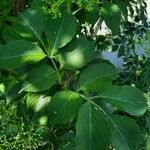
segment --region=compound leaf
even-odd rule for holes
[[[125,111],[130,114],[135,116],[139,116],[144,114],[147,108],[147,106],[146,99],[141,91],[134,87],[130,86],[111,86],[107,88],[106,88],[96,96],[102,98],[117,108],[121,110]]]
[[[112,145],[115,149],[116,150],[132,150],[137,149],[138,146],[140,142],[141,138],[141,134],[138,126],[134,120],[130,118],[123,116],[112,115],[111,117],[110,115],[111,123],[113,123],[109,125],[111,125],[111,132],[112,138],[111,136]]]
[[[107,150],[110,143],[110,137],[109,122],[107,118],[100,109],[93,104],[89,102],[87,102],[80,108],[77,121],[76,124],[76,139],[77,149],[80,150],[99,150],[97,149],[103,150]]]

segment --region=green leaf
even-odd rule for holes
[[[17,39],[15,40],[19,39],[20,39],[20,38],[19,34],[15,32],[14,28],[13,28],[9,26],[5,26],[2,31],[2,37],[6,43],[7,42]]]
[[[48,111],[48,105],[50,101],[51,97],[42,95],[41,94],[33,93],[28,93],[21,99],[19,99],[17,107],[18,109],[18,114],[22,116],[28,123],[32,123],[36,121],[37,124],[37,121],[42,125],[47,123],[48,119],[47,113]]]
[[[50,48],[48,52],[49,54],[51,53],[52,55],[56,52],[58,48],[60,48],[64,46],[71,41],[74,36],[75,36],[77,27],[76,21],[75,17],[71,14],[67,13],[62,14],[62,16],[54,19],[53,20],[50,16],[47,20],[46,25],[46,36],[49,44],[49,48]]]
[[[71,70],[78,69],[82,67],[88,63],[88,62],[92,60],[94,53],[94,43],[90,41],[88,41],[85,37],[81,37],[77,39],[75,39],[66,46],[67,47],[62,48],[61,53],[59,55],[59,59],[61,66],[61,68],[63,68]]]
[[[36,39],[40,41],[42,45],[44,45],[42,39],[42,35],[44,31],[44,16],[40,12],[35,10],[27,9],[25,12],[21,13],[19,17],[21,18],[21,21],[15,29],[19,31],[19,32],[23,37],[27,35],[27,34],[31,34],[31,36],[33,35]]]
[[[49,96],[45,97],[44,95],[41,95],[33,93],[29,93],[27,96],[26,102],[27,108],[32,110],[36,113],[40,112],[40,111],[44,110],[44,108],[48,106],[48,104],[50,101],[51,97],[47,97]]]
[[[121,11],[119,5],[118,5],[115,3],[111,3],[107,1],[105,1],[101,10],[104,20],[108,28],[110,28],[113,34],[118,34],[119,30],[119,28],[121,21]]]
[[[125,16],[126,18],[128,15],[128,2],[126,1],[122,1],[116,0],[115,2],[118,6],[120,8],[121,14]]]
[[[113,124],[110,124],[111,128],[111,132],[112,138],[111,136],[112,145],[115,149],[116,150],[133,150],[137,149],[138,146],[140,142],[141,138],[141,134],[138,126],[134,120],[124,116],[111,115],[113,116],[110,116],[111,122]]]
[[[2,83],[0,83],[0,93],[3,93],[4,95],[5,91],[5,85]]]
[[[118,72],[116,68],[112,65],[108,63],[101,63],[97,64],[91,65],[84,69],[81,73],[79,77],[78,88],[78,92],[79,90],[94,91],[98,91],[102,89],[111,84],[111,82],[117,78],[118,76]]]
[[[30,42],[22,40],[16,40],[9,42],[5,45],[2,47],[0,47],[0,68],[7,69],[13,69],[21,67],[27,64],[34,63],[35,63],[39,61],[45,57],[45,55],[41,48],[36,44],[34,44]]]
[[[43,12],[43,3],[44,5],[43,1],[39,0],[32,0],[31,7],[31,9],[37,10]]]
[[[76,124],[76,139],[77,149],[80,150],[107,150],[110,143],[110,136],[109,123],[107,117],[102,113],[100,109],[93,104],[89,102],[87,102],[80,108],[77,121]]]
[[[69,122],[72,119],[77,116],[78,112],[79,109],[82,104],[82,99],[77,93],[70,91],[61,91],[59,92],[58,92],[53,96],[51,101],[49,105],[49,112],[50,118],[52,123],[56,124],[65,123]]]
[[[57,73],[56,72],[52,67],[45,64],[38,66],[32,69],[29,73],[24,83],[22,91],[34,92],[43,91],[48,89],[54,85],[56,84],[57,77]]]
[[[40,95],[35,93],[28,93],[27,97],[25,103],[26,101],[26,105],[27,113],[28,111],[27,117],[30,117],[30,121],[31,123],[36,121],[36,123],[38,119],[39,124],[44,125],[46,125],[48,121],[48,117],[47,115],[48,109],[48,105],[51,99],[51,97],[47,96],[45,97],[44,95]]]
[[[1,17],[0,18],[0,29],[1,29],[3,25],[3,21]]]
[[[93,10],[91,11],[86,10],[88,9],[81,9],[80,11],[76,12],[75,17],[76,15],[76,17],[80,23],[81,24],[89,23],[89,25],[90,23],[93,27],[94,25],[98,20],[100,18],[99,11],[99,5],[97,4],[95,4],[92,6]]]
[[[117,108],[121,110],[125,111],[130,114],[135,116],[139,116],[144,114],[147,108],[147,106],[146,99],[141,91],[134,87],[130,86],[111,86],[105,89],[96,96],[98,98],[103,98],[103,99],[111,104]]]

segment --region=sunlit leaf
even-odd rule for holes
[[[41,48],[38,45],[31,42],[26,41],[22,40],[16,40],[9,42],[5,45],[2,47],[0,47],[0,68],[8,69],[12,69],[21,67],[27,64],[34,63],[35,63],[39,61],[45,57],[45,55]]]
[[[22,91],[34,92],[43,91],[48,89],[54,85],[56,84],[57,77],[57,73],[56,72],[52,67],[45,64],[38,66],[32,69],[29,73],[25,81],[23,86]]]
[[[71,42],[65,47],[63,49],[62,48],[60,53],[59,55],[59,59],[61,66],[61,68],[71,70],[78,69],[82,67],[88,63],[88,62],[92,60],[94,53],[94,43],[90,41],[88,41],[85,37],[81,37],[77,39],[75,39]]]
[[[46,107],[48,106],[48,102],[49,103],[51,98],[50,97],[46,97],[43,95],[41,95],[33,93],[29,93],[27,96],[26,102],[27,108],[32,110],[36,113],[40,112],[41,111]]]

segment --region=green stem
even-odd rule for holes
[[[60,73],[58,68],[53,58],[48,55],[47,56],[51,61],[56,71],[58,76],[58,80],[59,84],[62,84],[62,81]]]
[[[72,0],[67,0],[67,12],[70,13],[71,11]]]
[[[84,100],[89,101],[90,101],[90,98],[87,97],[83,95],[78,93]]]

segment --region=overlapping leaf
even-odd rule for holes
[[[75,14],[80,23],[83,24],[86,22],[87,22],[93,26],[94,26],[94,25],[100,17],[99,14],[99,5],[94,4],[93,7],[93,11],[89,11],[86,9],[82,9]]]
[[[32,63],[35,63],[39,61],[45,57],[45,55],[41,48],[38,45],[31,42],[26,41],[22,40],[16,40],[9,42],[5,45],[2,47],[0,47],[0,68],[8,69],[12,69],[24,66],[24,65]]]
[[[112,115],[111,117],[110,115],[111,123],[110,122],[111,130],[111,135],[112,146],[115,147],[115,150],[133,150],[137,149],[138,146],[140,142],[141,138],[141,134],[138,126],[133,119],[123,116]]]
[[[129,117],[114,115],[110,115],[104,112],[101,107],[94,103],[95,102],[90,102],[90,101],[86,103],[80,108],[78,117],[76,125],[76,143],[77,149],[84,150],[88,150],[99,149],[103,150],[108,149],[108,145],[109,147],[110,145],[117,150],[132,150],[137,148],[140,142],[141,138],[141,134],[138,126],[133,119],[127,118]]]
[[[98,94],[96,97],[103,98],[103,99],[111,104],[117,108],[121,110],[125,111],[130,114],[135,116],[139,116],[144,114],[147,108],[147,106],[146,99],[141,91],[134,87],[130,86],[109,86],[111,87],[107,88]]]
[[[105,1],[101,10],[101,11],[103,15],[104,20],[109,29],[111,29],[112,33],[114,34],[118,34],[119,30],[119,26],[121,22],[121,11],[119,5],[118,5],[115,3],[111,3],[107,1]]]
[[[65,47],[61,50],[61,53],[59,55],[59,59],[61,66],[61,68],[63,68],[71,70],[78,69],[82,67],[88,63],[88,62],[92,60],[94,52],[94,43],[90,41],[88,41],[85,37],[81,37],[77,39],[75,39],[71,42]]]
[[[118,72],[116,68],[112,65],[108,63],[99,63],[97,64],[96,64],[89,66],[84,70],[81,73],[79,78],[78,89],[79,90],[96,91],[102,90],[105,87],[111,84],[111,82],[117,78],[118,76]]]
[[[19,32],[22,37],[27,37],[31,36],[35,37],[35,39],[39,41],[42,45],[44,45],[43,43],[42,36],[44,29],[45,25],[44,24],[44,17],[41,12],[35,10],[27,9],[25,12],[21,13],[19,17],[21,18],[21,22],[15,26],[14,26],[17,31]]]
[[[89,102],[87,102],[81,107],[79,112],[78,117],[76,124],[76,141],[77,149],[80,150],[99,150],[97,149],[103,150],[107,150],[109,146],[110,142],[110,138],[109,122],[107,118],[102,112],[101,110],[91,103]]]
[[[45,96],[33,93],[29,93],[27,96],[26,102],[27,108],[33,110],[35,113],[38,112],[42,111],[44,108],[48,106],[48,102],[49,103],[51,98],[49,97],[45,97]]]
[[[75,17],[71,14],[67,13],[63,13],[62,16],[54,19],[53,20],[50,16],[47,20],[46,25],[46,35],[49,45],[49,55],[50,53],[54,54],[58,48],[60,48],[64,46],[69,42],[71,41],[71,40],[75,35],[77,26]]]
[[[43,91],[48,89],[54,85],[56,84],[57,77],[57,73],[56,72],[52,67],[45,64],[38,66],[32,69],[29,73],[24,83],[22,91],[23,89],[23,91],[34,92]]]
[[[5,42],[10,42],[8,41],[16,40],[21,38],[19,34],[20,33],[15,32],[15,29],[14,28],[9,26],[5,26],[2,31],[2,38],[3,38]]]
[[[53,96],[51,101],[49,105],[49,112],[50,118],[52,123],[60,124],[61,123],[66,123],[68,122],[76,116],[77,116],[78,111],[80,107],[82,104],[82,99],[77,93],[70,91],[62,91],[58,92]]]

